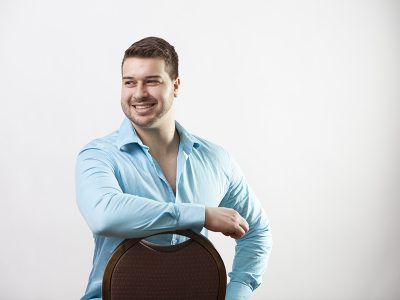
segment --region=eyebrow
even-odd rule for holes
[[[163,77],[156,75],[149,75],[151,76],[146,76],[145,79],[160,79]],[[135,79],[135,77],[131,76],[123,76],[122,79]]]

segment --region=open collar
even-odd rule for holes
[[[118,131],[117,145],[120,150],[125,146],[129,144],[136,144],[143,148],[149,148],[143,144],[139,137],[130,120],[125,117]],[[175,125],[177,130],[180,137],[180,145],[186,154],[190,154],[194,147],[196,150],[200,145],[199,141],[196,137],[191,134],[181,125],[175,120]]]

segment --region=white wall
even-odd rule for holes
[[[368,299],[387,300],[400,298],[400,228],[397,218],[399,211],[400,56],[400,6],[398,1],[73,1],[8,1],[0,2],[0,113],[1,169],[0,233],[3,241],[0,250],[0,299],[78,299],[83,292],[90,268],[93,247],[90,233],[75,204],[74,187],[74,165],[77,152],[86,142],[115,130],[123,118],[119,103],[120,63],[123,52],[134,40],[150,35],[162,36],[176,46],[181,62],[182,89],[176,105],[178,120],[193,132],[225,146],[236,157],[268,213],[272,224],[275,244],[268,271],[253,299],[291,300]],[[230,268],[234,242],[221,235],[211,235]]]

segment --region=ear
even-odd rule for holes
[[[177,80],[176,78],[173,84],[174,90],[174,97],[177,97],[178,96],[178,92],[180,84],[180,80],[178,76]]]

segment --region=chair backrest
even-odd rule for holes
[[[209,240],[203,236],[189,230],[166,232],[160,234],[177,234],[191,238],[180,244],[169,246],[157,245],[144,240],[144,238],[128,239],[122,242],[112,254],[106,267],[103,278],[102,294],[103,300],[152,299],[225,299],[226,285],[226,270],[222,258]]]

